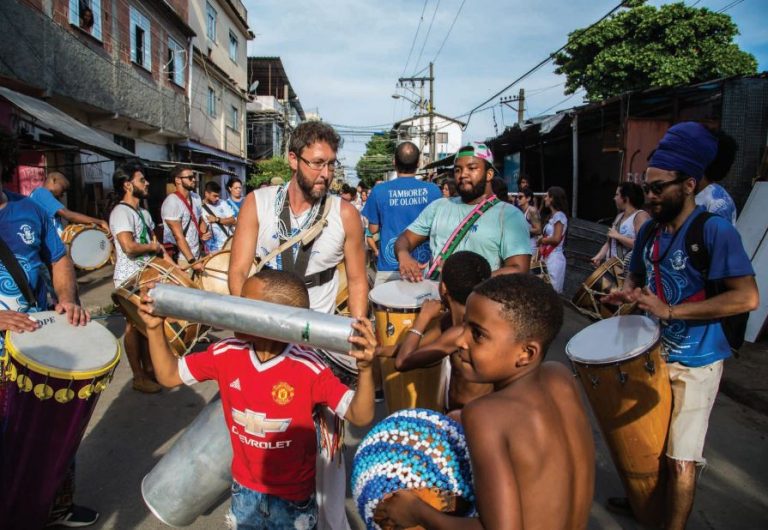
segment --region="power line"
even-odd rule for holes
[[[462,1],[452,22],[444,39],[436,53],[431,63],[435,63],[451,33],[454,26],[461,12],[466,0],[462,0]]]
[[[421,47],[418,58],[414,66],[417,67],[421,60],[422,56],[430,35],[436,15],[440,5],[440,0],[437,0],[432,16],[430,23],[428,27],[426,35]]]
[[[424,15],[427,5],[428,0],[425,0],[422,11],[416,31],[410,49],[405,65],[401,74],[401,77],[405,75],[405,71],[407,70],[410,60],[420,29],[421,25],[423,21]]]
[[[555,55],[565,49],[568,45],[567,41],[564,45],[533,67],[499,91],[478,105],[466,114],[468,116],[467,125],[473,113],[491,101],[492,101],[512,87],[538,70],[553,59]],[[582,36],[618,10],[623,7],[627,0],[623,0],[603,16],[584,30],[580,32],[580,36]]]
[[[745,0],[735,0],[728,4],[716,12],[720,14],[730,9],[743,2]]]

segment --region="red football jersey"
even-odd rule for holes
[[[238,339],[230,338],[211,345],[206,351],[189,355],[179,360],[179,369],[182,380],[187,384],[213,379],[218,381],[225,416],[233,448],[232,474],[236,481],[250,489],[296,501],[307,499],[315,490],[315,461],[318,442],[312,414],[316,405],[326,405],[343,418],[354,393],[335,376],[312,349],[290,344],[282,354],[264,363],[260,362],[250,344]]]

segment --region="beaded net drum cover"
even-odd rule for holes
[[[373,427],[362,441],[354,458],[351,480],[353,497],[368,529],[380,529],[374,520],[374,511],[383,497],[398,490],[409,489],[432,493],[420,496],[439,510],[473,512],[474,496],[469,456],[462,426],[451,418],[428,409],[407,409],[392,414]],[[437,502],[429,502],[429,498],[434,498]]]

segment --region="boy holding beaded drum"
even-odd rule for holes
[[[477,286],[467,300],[463,334],[456,342],[461,362],[457,367],[468,381],[492,383],[495,391],[468,403],[461,412],[472,466],[474,487],[479,517],[470,519],[451,516],[433,509],[408,491],[399,491],[379,504],[378,511],[397,527],[408,528],[419,525],[427,529],[533,528],[564,529],[586,528],[594,490],[594,444],[588,420],[572,375],[560,362],[541,362],[564,320],[562,304],[554,290],[540,279],[526,274],[509,274],[494,277]]]
[[[315,497],[315,473],[317,441],[313,412],[316,405],[327,405],[339,416],[358,426],[368,425],[374,417],[374,390],[371,363],[376,344],[371,323],[366,318],[352,324],[359,335],[348,338],[359,370],[357,391],[353,391],[341,383],[311,348],[240,334],[211,345],[207,350],[177,359],[170,350],[163,331],[163,319],[152,315],[151,298],[144,293],[139,311],[146,325],[150,351],[158,382],[168,388],[213,379],[217,380],[233,449],[232,476],[232,505],[229,515],[236,528],[315,528],[317,521],[317,505]],[[264,268],[244,283],[242,297],[308,309],[310,299],[303,281],[291,273]]]

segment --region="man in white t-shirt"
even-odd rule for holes
[[[193,270],[203,271],[202,264],[195,262],[203,255],[202,243],[208,240],[212,237],[202,213],[202,203],[200,197],[195,193],[197,178],[193,170],[183,165],[176,165],[171,172],[171,177],[175,186],[175,191],[167,196],[162,205],[161,212],[164,229],[163,243],[177,246],[178,252],[177,261],[180,266],[191,265]]]
[[[203,208],[205,218],[210,228],[212,236],[207,242],[206,246],[209,253],[219,252],[227,241],[233,234],[237,220],[235,213],[227,202],[220,199],[221,187],[216,181],[211,181],[205,184]]]
[[[126,164],[116,170],[113,176],[113,189],[122,199],[112,207],[109,219],[109,228],[115,239],[116,261],[113,276],[115,287],[119,287],[129,278],[141,270],[145,263],[156,255],[164,253],[164,248],[156,239],[153,232],[154,224],[148,211],[140,207],[140,201],[149,195],[149,183],[145,178],[143,166],[136,164]],[[150,393],[160,392],[161,388],[159,384],[152,380],[153,371],[145,339],[128,319],[126,325],[124,338],[125,350],[133,375],[133,389],[141,392]]]

